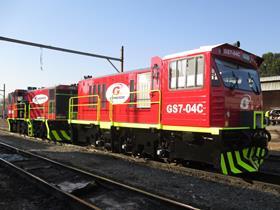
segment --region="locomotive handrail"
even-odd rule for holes
[[[86,95],[82,96],[74,96],[69,98],[68,119],[71,124],[72,117],[73,119],[73,114],[78,112],[74,112],[74,107],[92,106],[96,106],[97,108],[97,112],[96,121],[100,122],[100,99],[99,95]],[[82,98],[97,98],[97,103],[93,103],[79,104],[80,103],[74,104],[74,99],[80,99]]]
[[[161,122],[161,91],[159,90],[149,90],[145,91],[134,91],[130,92],[130,94],[145,93],[151,93],[158,92],[159,97],[158,101],[151,101],[147,102],[145,101],[127,102],[120,104],[113,104],[112,101],[110,101],[109,106],[109,118],[112,123],[113,121],[113,106],[116,105],[132,105],[145,104],[149,103],[150,104],[159,104],[158,111],[158,124],[162,123]]]
[[[99,122],[100,120],[100,112],[101,110],[100,99],[99,95],[86,95],[82,96],[77,96],[71,97],[69,98],[68,119],[70,123],[73,119],[73,115],[74,113],[78,113],[78,111],[74,112],[74,107],[78,107],[95,106],[97,107],[97,112],[96,121]],[[130,94],[145,93],[158,93],[158,100],[156,101],[148,101],[150,102],[144,101],[128,102],[120,104],[113,104],[112,101],[109,103],[109,118],[112,123],[113,121],[113,106],[116,105],[129,105],[148,104],[146,103],[153,104],[157,104],[159,105],[158,110],[158,124],[162,123],[161,122],[161,91],[159,90],[148,90],[146,91],[134,91],[130,92]],[[79,104],[78,100],[76,103],[78,104],[74,104],[74,100],[76,99],[89,98],[93,98],[96,97],[97,99],[97,103],[87,103]]]
[[[31,114],[30,110],[43,110],[42,116],[43,114],[42,118],[45,119],[46,119],[46,111],[45,113],[46,110],[45,105],[40,106],[36,107],[33,107],[32,109],[31,105],[36,103],[31,103],[33,102],[29,103],[28,108],[28,118],[31,119],[30,113]],[[38,105],[37,103],[36,105]]]
[[[23,110],[24,111],[24,115],[23,116],[25,117],[21,118],[17,118],[20,119],[26,119],[26,104],[21,102],[22,103],[14,103],[13,106],[17,107],[15,108],[13,108],[12,111],[13,111],[12,114],[12,118],[14,118],[14,111]],[[24,105],[24,107],[22,108],[17,108],[18,104],[19,105]]]

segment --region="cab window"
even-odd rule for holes
[[[204,57],[202,56],[195,56],[197,57],[192,57],[190,58],[173,61],[169,64],[169,88],[172,89],[186,89],[193,88],[202,87],[204,83]]]

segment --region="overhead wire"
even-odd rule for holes
[[[43,49],[41,46],[40,51],[40,68],[42,72],[43,70]]]

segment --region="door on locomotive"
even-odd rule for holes
[[[150,102],[151,102],[150,94],[151,86],[151,72],[146,72],[148,73],[143,73],[137,74],[137,108],[150,108],[151,106]]]

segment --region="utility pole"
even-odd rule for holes
[[[5,93],[6,92],[5,89],[5,85],[4,83],[2,91],[0,88],[1,93],[2,92],[3,92],[2,97],[3,95],[3,101],[2,114],[2,118],[5,119],[5,109],[6,111],[5,107],[6,108]]]

